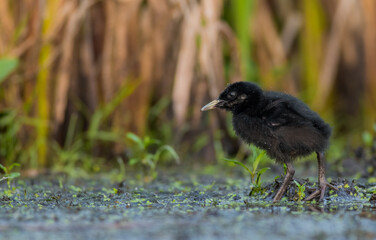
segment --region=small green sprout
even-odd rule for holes
[[[247,167],[246,165],[239,161],[231,159],[224,159],[227,161],[233,163],[242,167],[246,170],[247,170],[251,177],[251,191],[249,195],[251,196],[254,192],[259,193],[262,191],[261,185],[260,182],[261,175],[270,168],[266,167],[267,168],[258,169],[258,166],[261,160],[264,156],[265,155],[265,151],[262,151],[255,159],[252,164],[252,170]]]
[[[4,180],[7,180],[8,189],[12,188],[10,186],[10,184],[11,180],[16,178],[20,176],[20,173],[18,172],[11,172],[14,167],[18,167],[21,165],[18,163],[14,163],[7,167],[6,167],[1,164],[0,163],[0,168],[5,174],[0,180],[0,182]]]
[[[180,158],[176,152],[171,146],[167,145],[162,145],[160,141],[156,139],[153,139],[147,136],[143,139],[133,133],[127,133],[126,138],[131,141],[129,159],[129,165],[137,165],[143,168],[142,169],[147,171],[147,175],[143,180],[152,180],[157,177],[157,173],[156,169],[158,162],[166,157],[166,154],[168,154],[170,159],[175,159],[176,163],[180,163]]]
[[[302,201],[305,197],[305,184],[301,184],[295,180],[294,181],[295,183],[298,188],[298,192],[297,193],[298,197],[298,201]]]

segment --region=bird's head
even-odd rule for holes
[[[232,84],[231,84],[220,94],[218,98],[212,101],[203,107],[202,106],[201,111],[205,111],[210,110],[216,108],[224,109],[230,111],[234,113],[242,111],[244,109],[250,108],[251,109],[257,106],[261,99],[262,95],[262,91],[260,87],[253,83],[249,82],[237,82]]]

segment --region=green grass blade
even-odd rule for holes
[[[8,168],[10,172],[14,167],[18,167],[22,166],[18,163],[12,163]]]
[[[262,151],[256,158],[253,163],[253,167],[254,171],[256,171],[258,167],[260,160],[264,157],[265,153],[265,151]]]
[[[225,161],[233,163],[242,167],[248,171],[252,178],[253,174],[254,175],[252,171],[245,165],[243,163],[236,160],[228,159],[224,159]]]
[[[19,60],[15,58],[1,58],[0,61],[0,83],[6,79],[9,75],[10,74],[17,68],[19,64]]]
[[[105,104],[98,110],[93,114],[92,119],[89,125],[88,131],[88,135],[89,139],[93,139],[92,138],[96,133],[99,129],[102,122],[108,118],[120,104],[124,99],[134,92],[139,83],[138,81],[137,83],[131,84],[127,83],[122,86],[113,99]]]
[[[16,172],[8,174],[7,173],[6,177],[11,179],[16,178],[20,176],[20,173],[19,172]]]
[[[258,186],[260,179],[261,175],[266,171],[270,169],[271,168],[268,167],[260,169],[257,173],[256,183]]]
[[[301,186],[301,184],[299,184],[295,179],[294,181],[298,188],[302,187]]]
[[[3,170],[3,171],[6,175],[8,172],[7,168],[5,167],[1,164],[0,165],[0,169]]]
[[[167,145],[164,145],[160,147],[156,153],[156,160],[159,160],[162,154],[165,152],[169,153],[169,154],[176,162],[177,163],[179,164],[180,163],[180,159],[177,153],[171,146]]]
[[[140,137],[133,133],[130,132],[126,134],[126,138],[130,139],[132,141],[137,144],[138,148],[140,149],[144,149],[144,143]]]

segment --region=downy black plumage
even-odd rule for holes
[[[260,87],[253,83],[247,82],[237,82],[230,85],[221,93],[217,99],[204,106],[201,110],[204,111],[216,108],[223,109],[232,112],[233,116],[232,123],[237,136],[247,143],[252,144],[266,151],[268,155],[279,163],[286,163],[287,167],[287,173],[282,185],[274,198],[274,202],[279,201],[282,197],[295,172],[291,162],[300,157],[316,152],[318,160],[319,170],[318,178],[320,188],[310,195],[306,200],[310,200],[319,195],[321,200],[323,199],[326,187],[337,188],[327,183],[325,179],[324,152],[328,145],[331,132],[331,127],[316,113],[300,100],[290,95],[284,93],[271,91],[263,91]]]

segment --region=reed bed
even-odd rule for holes
[[[376,5],[373,0],[303,0],[263,1],[249,0],[41,0],[2,0],[0,4],[0,60],[16,61],[16,66],[11,73],[1,78],[7,66],[0,62],[0,112],[15,110],[22,124],[15,136],[23,150],[29,154],[25,161],[36,167],[44,167],[53,164],[51,143],[55,142],[62,146],[71,138],[68,133],[70,128],[77,138],[83,133],[105,130],[109,133],[133,132],[140,136],[151,135],[175,145],[183,153],[196,152],[207,158],[214,158],[212,150],[203,150],[215,140],[226,142],[224,136],[232,136],[223,113],[215,113],[203,116],[199,110],[202,104],[215,97],[230,82],[245,80],[258,82],[264,88],[288,92],[301,98],[335,125],[337,136],[344,136],[360,130],[370,129],[376,118]],[[126,142],[114,140],[110,146],[101,142],[113,138],[103,133],[90,148],[89,153],[106,156],[120,153],[126,149]],[[237,142],[229,144],[225,146],[233,145],[236,152],[239,147]],[[72,119],[77,123],[72,130]],[[6,134],[3,126],[0,134]],[[221,135],[215,131],[222,128]]]

